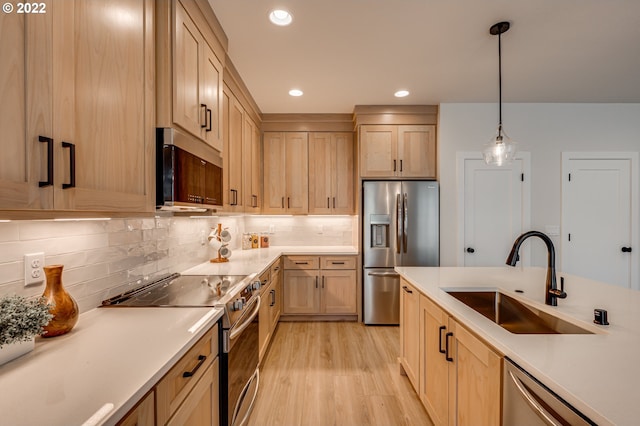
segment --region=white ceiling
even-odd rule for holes
[[[503,20],[511,21],[511,29],[502,36],[503,82],[503,102],[640,102],[640,0],[208,0],[229,38],[229,55],[263,113],[351,113],[354,105],[437,104],[444,102],[498,102],[498,38],[489,34],[490,25]],[[267,20],[268,12],[275,7],[285,7],[293,13],[295,21],[288,27],[276,27]],[[292,87],[304,90],[304,96],[295,99],[287,94]],[[412,93],[402,100],[392,94],[399,89],[407,89]]]

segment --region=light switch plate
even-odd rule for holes
[[[43,269],[44,263],[44,252],[39,252],[41,253],[24,254],[24,276],[25,286],[42,283],[45,278]]]

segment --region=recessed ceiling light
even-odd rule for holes
[[[279,26],[286,26],[291,24],[293,18],[290,12],[286,10],[282,9],[275,9],[269,13],[269,18],[272,23]]]
[[[409,95],[409,91],[405,90],[400,90],[396,92],[395,92],[394,96],[397,97],[405,97]]]
[[[293,89],[289,91],[289,95],[293,96],[298,97],[303,95],[303,92],[301,90],[297,89]]]

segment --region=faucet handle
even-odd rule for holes
[[[554,297],[563,299],[567,297],[567,293],[565,292],[564,291],[564,277],[560,277],[560,289],[551,289],[550,288],[549,293],[553,295]]]

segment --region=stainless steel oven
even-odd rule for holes
[[[226,304],[222,324],[222,339],[221,370],[227,374],[221,376],[221,389],[227,389],[227,393],[221,392],[220,408],[221,412],[221,424],[229,426],[240,426],[246,424],[256,399],[259,385],[259,312],[261,300],[257,294],[260,284],[256,282],[249,286],[235,298]]]
[[[509,359],[505,357],[503,380],[503,426],[517,425],[528,426],[565,426],[596,425],[596,424],[524,370]]]

